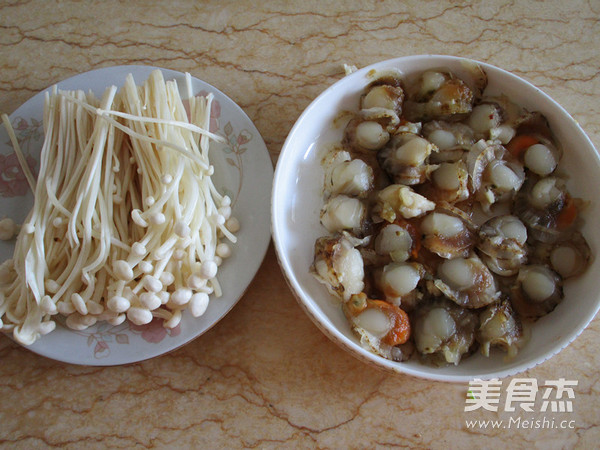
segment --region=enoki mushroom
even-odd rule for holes
[[[173,328],[180,322],[184,309],[196,318],[206,311],[210,293],[220,297],[223,293],[216,277],[221,261],[232,253],[225,239],[234,244],[239,223],[231,214],[231,199],[219,193],[212,181],[214,169],[209,160],[209,140],[223,140],[209,131],[212,94],[202,97],[191,96],[191,76],[187,75],[188,105],[187,110],[175,81],[166,81],[157,69],[142,86],[136,86],[132,76],[128,76],[122,89],[108,88],[100,99],[80,91],[63,91],[56,88],[45,97],[44,120],[44,139],[37,182],[29,181],[35,194],[34,205],[18,235],[13,258],[0,266],[0,329],[11,331],[18,342],[28,346],[55,328],[57,315],[66,316],[66,326],[80,331],[103,319],[116,326],[127,319],[138,326],[148,323],[154,318],[162,318],[165,327]]]

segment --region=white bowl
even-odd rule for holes
[[[369,81],[367,75],[371,70],[400,69],[406,76],[431,68],[446,67],[460,75],[464,70],[464,59],[450,56],[421,55],[398,58],[374,64],[345,77],[328,88],[309,105],[297,121],[286,140],[277,163],[272,194],[272,230],[274,242],[281,267],[299,303],[317,326],[333,341],[360,359],[384,369],[428,379],[457,382],[477,378],[488,379],[513,375],[543,362],[563,349],[577,337],[594,317],[600,307],[600,279],[597,275],[599,262],[597,257],[582,277],[566,283],[564,299],[553,312],[533,324],[530,340],[513,360],[505,362],[501,351],[487,358],[478,353],[464,360],[457,366],[453,365],[439,368],[427,366],[416,360],[400,363],[384,359],[362,348],[346,321],[339,304],[309,272],[316,238],[328,233],[319,223],[319,211],[323,204],[322,195],[323,172],[320,162],[326,144],[340,141],[343,129],[333,127],[333,121],[344,110],[357,110],[359,96]],[[600,184],[594,181],[600,179],[600,160],[592,143],[578,124],[561,106],[532,84],[508,72],[485,63],[479,63],[490,77],[486,94],[503,93],[529,110],[542,112],[548,119],[552,129],[565,150],[561,166],[572,176],[567,186],[574,196],[590,200],[591,204],[585,213],[585,224],[582,230],[591,247],[593,254],[597,254],[600,241],[600,230],[593,225],[600,223]]]

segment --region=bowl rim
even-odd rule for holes
[[[350,78],[364,78],[370,71],[397,68],[403,64],[416,61],[423,61],[424,66],[429,61],[435,63],[429,67],[440,67],[446,62],[459,63],[463,62],[476,64],[483,68],[486,73],[490,70],[509,78],[536,92],[540,97],[536,102],[542,100],[548,103],[562,116],[572,121],[577,131],[593,151],[598,164],[600,156],[596,147],[580,125],[565,108],[542,90],[527,80],[513,73],[494,65],[467,57],[436,54],[420,54],[399,57],[378,61],[344,76],[324,89],[302,112],[288,134],[283,144],[276,164],[271,195],[271,230],[276,256],[285,280],[298,304],[320,331],[341,348],[359,360],[384,371],[399,374],[407,375],[426,380],[456,383],[465,382],[475,379],[500,379],[521,373],[541,364],[556,355],[573,342],[588,326],[600,311],[600,296],[597,299],[594,311],[583,321],[582,325],[566,334],[559,340],[549,352],[540,356],[495,372],[491,375],[480,374],[466,375],[434,374],[435,370],[425,365],[416,369],[402,363],[386,359],[369,351],[356,342],[352,341],[337,328],[329,326],[325,321],[325,315],[314,301],[307,295],[296,277],[289,276],[293,271],[284,250],[284,245],[281,236],[283,225],[279,223],[277,210],[278,202],[278,191],[277,186],[286,176],[283,163],[289,156],[294,138],[318,103],[342,83],[347,83]]]

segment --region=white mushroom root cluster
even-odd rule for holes
[[[231,253],[230,243],[235,243],[239,224],[231,214],[231,199],[219,193],[212,181],[214,169],[209,160],[209,140],[223,140],[208,131],[212,96],[192,97],[191,76],[186,78],[189,100],[182,100],[176,81],[165,81],[158,69],[139,87],[130,74],[120,92],[114,86],[106,90],[100,100],[82,91],[62,91],[55,88],[46,97],[44,115],[45,136],[37,181],[29,176],[35,196],[34,205],[18,234],[13,258],[0,267],[0,326],[3,331],[11,331],[18,342],[28,345],[55,328],[56,317],[65,316],[67,326],[80,331],[102,320],[116,326],[127,319],[137,325],[147,324],[155,318],[163,319],[164,327],[177,327],[186,309],[195,318],[205,313],[211,294],[221,296],[221,288],[216,277],[220,265]]]
[[[479,348],[488,357],[491,347],[499,347],[512,358],[527,340],[522,324],[551,312],[563,298],[563,281],[585,272],[592,252],[580,230],[583,201],[573,198],[566,188],[566,178],[559,169],[562,150],[542,114],[526,111],[503,96],[484,97],[488,77],[478,65],[471,65],[461,77],[445,69],[430,70],[406,78],[396,71],[369,72],[370,82],[360,97],[358,110],[348,121],[342,141],[334,145],[323,159],[325,176],[324,203],[319,220],[328,233],[316,241],[312,273],[340,300],[344,314],[364,347],[386,358],[402,362],[414,355],[432,364],[456,364]]]

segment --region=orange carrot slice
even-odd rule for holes
[[[563,230],[569,227],[574,223],[578,213],[577,208],[574,201],[571,197],[567,197],[566,204],[558,215],[557,218],[557,228]]]
[[[539,140],[533,136],[529,135],[517,135],[507,144],[506,148],[513,156],[517,158],[521,157],[526,150],[533,145],[539,143]]]

